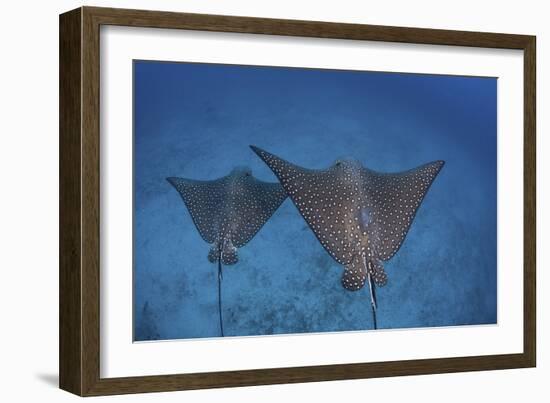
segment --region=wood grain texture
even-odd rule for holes
[[[536,37],[530,37],[524,49],[524,356],[531,366],[536,366]]]
[[[80,165],[81,151],[81,72],[81,36],[80,32],[81,10],[75,10],[60,16],[59,60],[60,64],[59,90],[60,96],[59,133],[59,175],[60,185],[59,224],[60,228],[59,249],[59,328],[60,337],[59,344],[59,382],[61,388],[76,394],[81,394],[82,359],[81,354],[83,347],[81,337],[82,332],[81,279],[82,274],[80,262],[81,256],[81,187]]]
[[[477,47],[523,49],[529,36],[521,35],[430,29],[354,24],[346,24],[326,22],[244,17],[138,10],[85,7],[99,23],[107,25],[117,25],[211,31],[309,37],[411,43],[470,46]]]
[[[99,92],[99,58],[99,24],[94,21],[87,9],[82,8],[82,101],[84,106],[81,112],[82,118],[82,198],[82,262],[82,334],[83,352],[82,387],[85,394],[89,394],[96,384],[100,374],[100,357],[99,353],[100,333],[100,176],[100,150],[99,113],[100,109]]]
[[[334,380],[531,367],[536,363],[535,283],[536,163],[535,159],[536,63],[535,36],[455,31],[241,17],[84,7],[64,14],[60,19],[60,387],[73,393],[84,396],[270,384]],[[319,366],[120,378],[100,378],[100,272],[99,261],[100,233],[99,229],[100,183],[99,159],[100,153],[99,114],[99,33],[101,25],[114,25],[326,38],[515,49],[524,50],[524,204],[524,353],[518,354]]]

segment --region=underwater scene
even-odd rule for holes
[[[497,78],[296,68],[189,63],[134,60],[134,118],[133,305],[134,341],[334,332],[490,324],[497,324]]]

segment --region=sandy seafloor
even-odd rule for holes
[[[219,336],[217,293],[217,266],[207,260],[209,245],[201,239],[179,194],[164,178],[174,176],[206,180],[226,175],[236,166],[248,165],[259,180],[277,181],[265,164],[247,147],[251,143],[306,168],[325,168],[341,157],[354,157],[371,169],[388,172],[406,170],[433,160],[446,160],[446,164],[429,191],[398,254],[384,265],[389,278],[387,286],[377,289],[379,329],[487,324],[497,322],[496,195],[496,108],[497,78],[484,78],[235,66],[135,61],[134,70],[134,329],[135,341],[211,337]],[[327,254],[288,198],[252,241],[238,251],[240,262],[223,268],[223,311],[226,336],[264,335],[372,329],[373,323],[367,286],[358,292],[347,292],[339,282],[344,269]]]

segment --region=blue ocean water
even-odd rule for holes
[[[218,337],[217,265],[206,260],[210,246],[201,239],[181,198],[165,178],[173,176],[207,180],[227,175],[235,166],[249,166],[258,179],[275,182],[274,174],[248,147],[251,143],[305,168],[325,168],[341,157],[353,157],[371,169],[386,172],[403,171],[437,159],[447,163],[434,181],[398,254],[385,264],[389,284],[377,290],[379,329],[486,324],[497,322],[496,199],[496,135],[497,79],[490,78],[182,63],[134,61],[134,337],[136,341],[210,337]],[[222,285],[225,336],[260,335],[371,329],[373,325],[368,286],[357,292],[346,291],[339,282],[344,269],[327,254],[288,198],[252,241],[239,250],[239,263],[225,267]]]

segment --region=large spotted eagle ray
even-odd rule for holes
[[[203,240],[212,245],[208,254],[208,260],[213,263],[218,263],[218,298],[219,318],[221,335],[224,336],[221,300],[222,263],[226,265],[232,265],[238,262],[237,249],[247,244],[274,213],[286,198],[287,194],[279,183],[270,183],[261,181],[253,177],[250,169],[246,167],[239,167],[232,170],[230,174],[215,180],[206,181],[194,180],[174,177],[166,178],[180,194],[186,206],[199,233]]]
[[[325,170],[316,170],[306,169],[286,161],[257,147],[251,146],[253,150],[272,170],[326,251],[339,263],[346,266],[341,281],[344,288],[351,291],[358,291],[368,282],[375,330],[377,328],[376,319],[376,303],[375,286],[384,286],[388,280],[382,262],[389,260],[396,254],[403,242],[418,209],[430,186],[444,164],[444,161],[435,161],[404,172],[396,173],[380,173],[363,167],[360,162],[352,160],[339,160]]]

